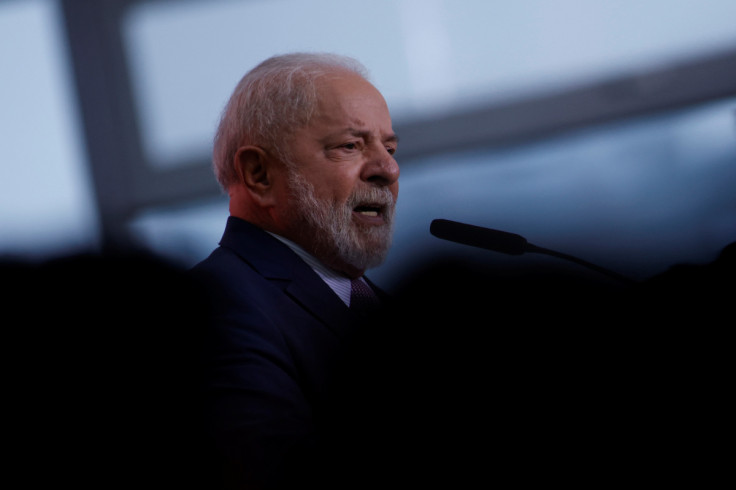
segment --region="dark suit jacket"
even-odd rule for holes
[[[345,367],[361,322],[318,275],[288,247],[264,231],[242,220],[230,217],[218,248],[192,271],[206,288],[213,312],[206,350],[207,373],[206,394],[208,423],[220,461],[224,465],[228,482],[255,488],[287,486],[290,479],[297,478],[303,483],[312,480],[318,485],[326,475],[334,475],[336,461],[326,461],[333,457],[334,435],[345,439],[343,430],[347,412],[340,388],[346,378]]]

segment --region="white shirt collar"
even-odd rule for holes
[[[297,244],[283,237],[273,233],[267,232],[289,247],[317,273],[338,296],[348,307],[350,305],[351,285],[350,278],[334,270],[327,267]]]

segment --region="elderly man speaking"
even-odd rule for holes
[[[218,181],[229,196],[230,215],[219,247],[193,270],[211,294],[213,317],[206,345],[206,417],[223,477],[228,485],[239,488],[276,488],[307,484],[325,485],[338,476],[344,451],[334,441],[351,439],[343,429],[357,424],[344,424],[352,410],[342,394],[353,345],[386,296],[362,275],[367,269],[381,264],[390,248],[400,169],[394,157],[398,143],[385,99],[367,79],[366,69],[354,59],[330,54],[297,53],[272,57],[243,76],[225,108],[214,142],[214,169]]]

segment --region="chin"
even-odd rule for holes
[[[353,234],[352,244],[348,247],[341,247],[341,254],[344,260],[359,269],[363,270],[379,266],[384,262],[390,248],[391,242],[391,237],[390,228],[386,229],[377,229],[374,226],[368,234],[363,230]]]

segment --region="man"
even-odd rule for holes
[[[325,484],[337,474],[336,458],[343,450],[334,444],[350,439],[342,429],[359,426],[351,422],[344,382],[363,320],[373,318],[355,310],[357,299],[351,299],[351,287],[361,287],[379,299],[385,295],[362,276],[367,269],[381,264],[389,250],[400,171],[394,156],[398,144],[385,99],[367,79],[365,69],[355,60],[334,55],[297,53],[269,58],[244,76],[237,86],[224,111],[214,142],[213,158],[216,177],[229,196],[230,216],[219,247],[193,270],[212,294],[213,322],[207,346],[207,418],[226,483],[244,488],[271,488],[291,486],[293,482]]]

